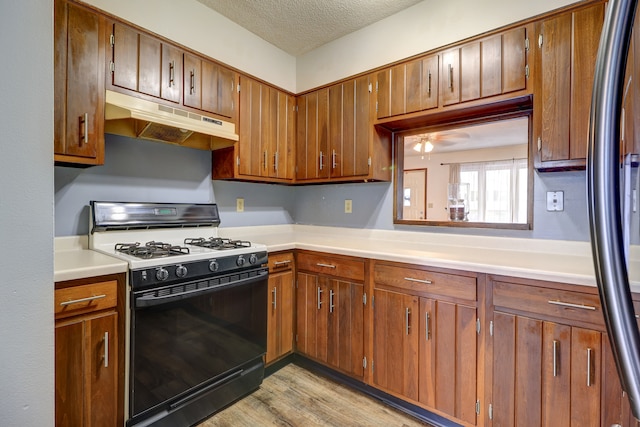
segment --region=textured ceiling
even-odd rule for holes
[[[418,3],[423,0],[197,0],[207,6],[267,41],[294,56],[299,56],[329,42],[396,13]]]

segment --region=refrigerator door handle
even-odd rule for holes
[[[628,396],[634,416],[640,419],[640,335],[637,328],[630,290],[625,256],[624,239],[622,235],[619,164],[620,158],[620,121],[626,59],[638,0],[611,0],[608,6],[596,61],[589,131],[589,152],[587,164],[587,191],[591,241],[596,279],[608,333],[622,386]]]

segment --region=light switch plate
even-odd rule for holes
[[[564,191],[547,191],[547,211],[564,211]]]
[[[352,213],[352,200],[350,199],[345,199],[345,210],[344,208],[345,213]]]
[[[239,212],[244,212],[244,198],[237,198],[236,201],[236,211]]]

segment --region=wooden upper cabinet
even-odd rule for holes
[[[213,151],[212,175],[213,179],[232,179],[274,182],[289,182],[293,179],[295,131],[294,114],[295,101],[294,97],[272,87],[245,76],[241,76],[239,99],[239,140],[234,146]]]
[[[460,48],[455,48],[441,54],[441,88],[440,92],[443,106],[459,103],[460,101]]]
[[[588,140],[588,124],[596,56],[604,18],[604,2],[546,19],[538,24],[538,39],[537,72],[534,100],[534,139],[537,145],[536,158],[536,167],[544,169],[584,167]]]
[[[112,85],[135,91],[138,91],[138,75],[139,45],[138,40],[139,36],[139,32],[125,25],[114,22],[111,41],[113,51],[112,64]],[[149,58],[144,58],[148,61]]]
[[[431,55],[424,58],[397,65],[377,73],[377,118],[381,118],[411,113],[437,107],[438,97],[438,55]]]
[[[60,0],[55,1],[54,25],[55,54],[54,61],[54,160],[61,164],[96,165],[104,163],[104,122],[105,70],[105,22],[104,18],[78,5]]]
[[[236,88],[237,76],[235,72],[220,65],[206,60],[202,60],[201,72],[202,72],[201,82],[202,110],[209,112],[231,119],[235,118],[235,111],[237,103],[236,96]]]
[[[202,109],[202,60],[197,56],[186,53],[184,53],[183,88],[184,88],[183,101],[184,105],[190,107],[198,109]]]
[[[160,91],[160,98],[177,103],[181,102],[183,66],[183,51],[167,43],[162,43],[161,54],[161,63],[160,76],[161,80]]]
[[[297,163],[296,180],[328,179],[330,170],[330,157],[328,152],[329,144],[329,131],[328,127],[329,117],[329,90],[325,88],[298,97],[297,104],[298,108],[297,127],[297,141],[296,145]]]
[[[508,93],[526,89],[528,72],[527,63],[527,34],[525,26],[507,31],[502,34],[502,93]],[[486,73],[483,68],[483,85],[490,81],[489,77],[485,75],[491,67],[483,62],[483,66],[487,66]],[[483,96],[489,96],[489,93],[483,89]]]

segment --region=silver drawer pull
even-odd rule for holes
[[[100,295],[98,295],[79,299],[61,302],[60,304],[61,306],[65,306],[75,304],[92,301],[99,299],[104,298],[107,296],[104,294]]]
[[[321,288],[319,287],[317,287],[317,309],[320,310],[321,308],[322,303],[321,298],[322,292],[323,292]]]
[[[323,267],[335,269],[336,267],[335,265],[320,263],[315,264],[320,267]]]
[[[283,266],[291,263],[291,260],[285,260],[281,261],[276,261],[274,262],[274,266],[277,267]]]
[[[425,337],[427,341],[430,339],[430,316],[429,312],[426,312],[425,315],[425,321],[426,337]]]
[[[549,300],[548,303],[554,305],[555,305],[572,308],[594,311],[596,310],[596,307],[582,304],[565,303],[567,302]]]
[[[553,342],[553,375],[555,378],[558,374],[558,357],[559,345],[559,341],[555,340]]]
[[[108,369],[109,361],[109,336],[108,332],[104,332],[104,367]]]
[[[592,361],[592,357],[593,349],[589,348],[587,348],[587,386],[590,387],[592,386],[593,366]]]
[[[330,290],[330,298],[329,309],[330,313],[333,313],[335,307],[333,301],[334,296],[335,294],[333,290]]]
[[[432,281],[430,280],[417,279],[415,278],[405,277],[404,280],[412,282],[427,284],[432,284]]]
[[[274,287],[272,291],[273,299],[272,306],[273,304],[273,310],[275,311],[277,308],[277,287]]]
[[[409,335],[410,323],[410,308],[406,307],[405,310],[405,325],[406,335]]]

